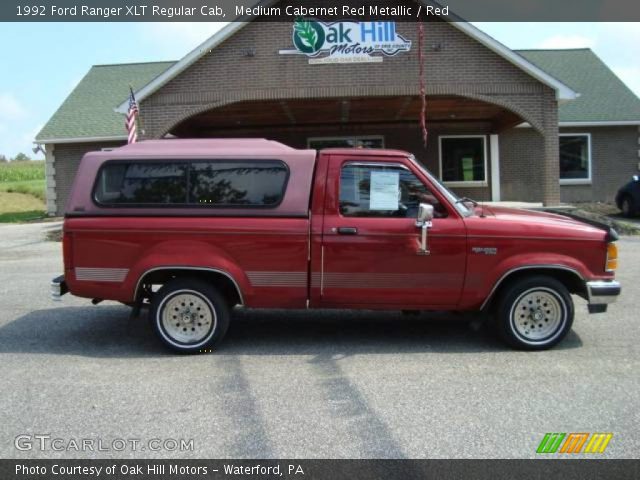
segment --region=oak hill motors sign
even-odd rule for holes
[[[324,22],[311,19],[297,18],[293,25],[292,39],[295,49],[285,50],[280,50],[279,54],[301,54],[309,57],[309,64],[382,62],[385,56],[394,56],[401,52],[408,52],[411,47],[411,41],[406,39],[396,32],[396,23],[391,21],[376,21],[364,22],[352,21]]]

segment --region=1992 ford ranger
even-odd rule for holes
[[[88,153],[82,159],[66,209],[63,240],[64,274],[51,283],[54,298],[67,292],[99,301],[108,298],[136,308],[149,303],[149,316],[158,335],[167,346],[181,352],[197,352],[213,346],[225,336],[233,306],[295,309],[314,308],[487,311],[502,339],[515,348],[541,350],[557,344],[570,331],[575,313],[571,293],[587,299],[590,313],[604,312],[620,293],[620,284],[613,279],[617,264],[616,231],[556,214],[478,205],[451,192],[409,154],[401,151],[352,149],[296,150],[272,141],[258,139],[224,140],[163,140],[142,142],[109,151]]]

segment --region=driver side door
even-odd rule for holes
[[[320,271],[313,276],[320,281],[320,304],[327,307],[418,308],[430,306],[455,307],[459,301],[464,279],[466,259],[466,234],[464,222],[419,172],[413,170],[410,162],[405,158],[383,157],[364,162],[336,155],[331,157],[327,178],[332,180],[326,187],[324,223],[322,229],[322,247]],[[433,204],[435,215],[428,233],[429,255],[420,254],[420,230],[415,223],[420,202]]]

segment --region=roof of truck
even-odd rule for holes
[[[329,148],[320,150],[324,153],[353,156],[388,156],[393,157],[402,156],[406,157],[410,155],[410,153],[401,150],[385,149],[352,148]]]
[[[210,155],[214,153],[218,155],[260,155],[261,157],[286,153],[301,152],[284,144],[270,140],[258,138],[249,139],[240,138],[236,139],[174,139],[148,140],[123,146],[112,151],[119,154],[177,156]]]

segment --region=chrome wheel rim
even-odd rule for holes
[[[185,344],[192,345],[206,342],[212,336],[216,326],[216,315],[215,310],[208,299],[197,292],[189,290],[182,290],[176,292],[164,299],[160,307],[160,319],[162,329],[170,341]]]
[[[517,298],[512,307],[510,314],[511,325],[515,333],[526,343],[536,344],[551,341],[560,334],[566,321],[567,309],[565,302],[557,293],[550,289],[538,287],[524,292]]]

